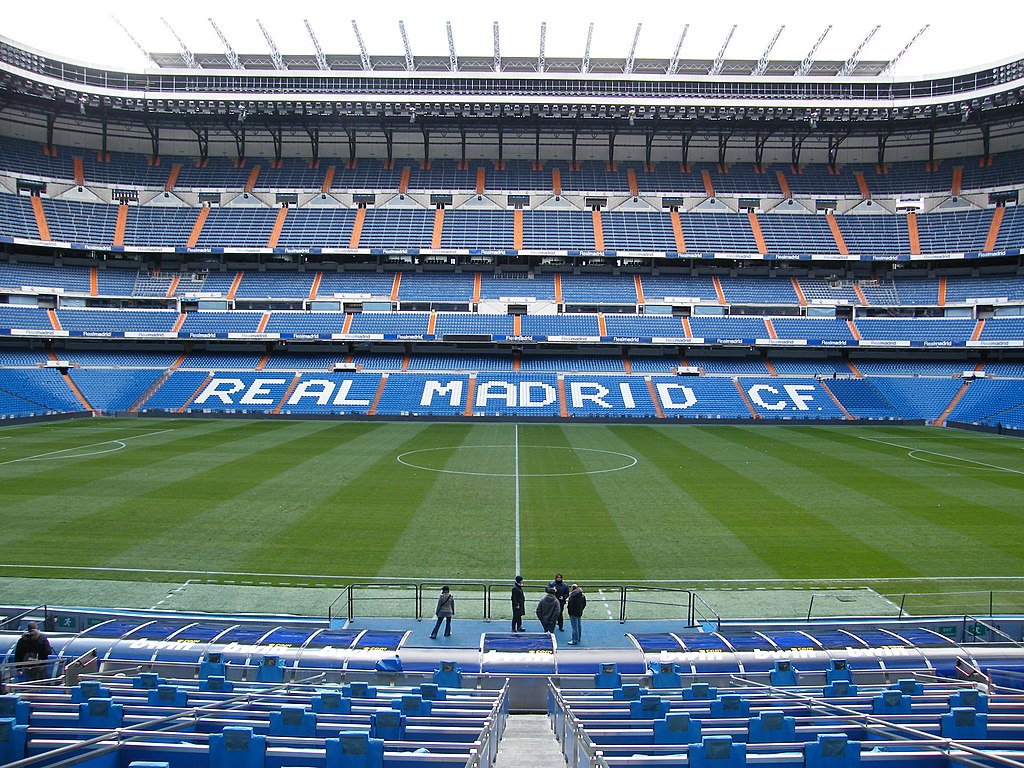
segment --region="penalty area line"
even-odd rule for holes
[[[154,436],[175,431],[171,428],[154,432],[103,441],[90,444],[59,449],[30,456],[0,462],[0,466],[21,462],[37,460],[44,460],[50,458],[60,458],[61,454],[72,453],[72,459],[75,455],[71,452],[74,452],[111,444],[119,445],[124,448],[124,442],[131,440]]]
[[[857,436],[860,439],[899,448],[908,451],[908,458],[916,458],[913,454],[917,453],[926,454],[961,462],[977,465],[981,467],[1016,474],[1024,475],[1024,471],[1017,470],[953,455],[923,449],[915,448],[884,440],[862,436]]]

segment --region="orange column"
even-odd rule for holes
[[[995,248],[1001,224],[1005,211],[1004,206],[999,206],[993,210],[993,214],[992,218],[985,242],[984,249],[987,252],[993,251]]]
[[[777,180],[784,197],[788,199],[792,197],[792,193],[786,177],[782,170],[776,170],[776,176]]]
[[[605,320],[603,313],[599,313],[597,317],[598,323],[599,336],[603,337],[607,336],[607,332]]]
[[[321,187],[321,193],[329,193],[331,189],[336,171],[335,165],[331,165],[326,170],[324,178]]]
[[[245,186],[244,191],[248,193],[252,192],[256,184],[260,171],[260,165],[254,165],[251,170]]]
[[[171,168],[168,177],[166,181],[164,190],[169,192],[173,190],[175,186],[182,167],[180,163],[174,163]]]
[[[98,273],[96,267],[90,267],[90,296],[98,296]]]
[[[594,209],[592,212],[592,218],[594,231],[595,247],[596,251],[604,251],[605,249],[603,234],[603,229],[600,209]]]
[[[243,277],[243,272],[239,271],[235,276],[227,296],[228,300],[232,300],[234,299]]]
[[[714,285],[718,299],[719,305],[726,305],[726,300],[724,294],[724,292],[719,279],[717,275],[713,275],[712,277]]]
[[[401,272],[396,272],[394,276],[392,290],[390,298],[391,301],[398,301],[399,291],[400,293],[401,276]]]
[[[435,209],[435,214],[431,244],[431,248],[435,250],[440,250],[442,238],[444,215],[444,207],[439,207]]]
[[[308,300],[312,301],[316,299],[319,288],[322,278],[323,273],[318,271],[314,277],[312,285],[308,296]]]
[[[644,294],[641,280],[640,275],[634,275],[634,279],[637,303],[641,305],[645,303]]]
[[[910,254],[920,254],[920,243],[916,213],[910,212],[907,216],[907,220],[910,250]]]
[[[664,418],[664,413],[659,402],[652,379],[649,377],[645,377],[645,381],[657,418],[661,419]]]
[[[117,216],[113,241],[113,246],[123,246],[128,215],[128,210],[129,206],[122,202],[118,207]]]
[[[478,272],[474,275],[474,280],[473,303],[479,303],[481,294],[482,280],[482,274]]]
[[[639,192],[638,183],[635,171],[631,168],[627,170],[627,178],[630,192],[633,197],[639,197]]]
[[[514,249],[518,251],[523,249],[524,211],[518,208],[514,210]]]
[[[73,159],[74,177],[76,185],[83,186],[85,182],[84,171],[84,163],[82,157],[76,155]]]
[[[962,187],[963,170],[962,166],[954,166],[952,172],[951,195],[955,197],[959,195]]]
[[[740,379],[734,379],[734,385],[748,409],[754,419],[758,419],[760,418],[749,398],[746,392],[743,388],[739,380]]]
[[[679,212],[678,210],[671,210],[670,215],[677,253],[686,253],[686,245]]]
[[[862,288],[859,284],[855,284],[854,287],[855,294],[857,295],[859,301],[862,306],[868,306],[869,303],[864,293]]]
[[[358,248],[362,229],[366,213],[366,208],[362,207],[359,207],[356,212],[356,216],[354,222],[352,231],[350,237],[349,248],[354,249]]]
[[[405,166],[402,171],[399,186],[399,192],[404,195],[407,192],[411,176],[411,170],[409,166]]]
[[[871,194],[864,176],[863,172],[859,171],[855,171],[854,174],[856,180],[863,199],[866,200],[871,199]]]
[[[985,324],[985,319],[979,319],[976,324],[976,326],[972,334],[971,339],[973,341],[979,340]]]
[[[171,298],[175,295],[180,279],[178,275],[175,275],[172,279],[169,287],[166,294],[165,293],[165,298]]]
[[[860,340],[861,336],[853,320],[846,320],[849,329],[854,340]]]
[[[186,244],[186,247],[191,248],[195,247],[201,234],[205,222],[210,212],[210,208],[205,206],[200,209],[192,231]]]
[[[471,374],[468,381],[465,407],[464,410],[463,415],[468,417],[473,415],[473,410],[476,386],[476,374]]]
[[[839,228],[838,223],[833,214],[829,213],[825,215],[840,254],[845,255],[849,255],[849,252],[843,236]]]
[[[756,213],[752,211],[748,213],[748,220],[751,226],[752,232],[760,254],[767,254],[768,250],[763,235]]]
[[[554,275],[555,289],[555,297],[556,303],[561,304],[563,300],[562,297],[561,278],[561,274],[557,273]]]
[[[476,179],[476,193],[479,195],[483,194],[485,190],[485,182],[486,172],[484,167],[480,166],[477,170]]]
[[[287,216],[288,210],[288,206],[282,206],[278,211],[272,231],[268,239],[267,247],[272,248],[276,247]]]
[[[946,276],[941,276],[939,281],[938,294],[938,306],[945,306],[946,300],[946,289],[947,287]]]
[[[710,198],[715,197],[715,192],[712,180],[709,171],[702,169],[701,173],[706,195]]]
[[[36,195],[32,195],[31,201],[40,238],[43,241],[49,241],[51,238],[41,198]]]
[[[768,338],[772,339],[776,339],[778,338],[770,318],[767,317],[763,318]],[[769,371],[774,373],[769,366]],[[766,360],[766,366],[769,365]]]
[[[807,303],[801,287],[796,277],[792,275],[791,279],[794,291],[797,297],[800,306],[807,306]]]
[[[554,194],[560,196],[562,192],[562,189],[560,173],[560,169],[556,168],[552,168],[552,186]]]

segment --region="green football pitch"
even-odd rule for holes
[[[351,581],[486,581],[506,584],[517,570],[536,583],[559,571],[582,583],[626,583],[717,590],[869,588],[897,603],[906,593],[925,606],[929,596],[971,592],[986,611],[992,591],[1002,609],[1024,610],[1024,440],[947,429],[876,426],[555,424],[290,421],[103,418],[0,428],[0,585],[33,579],[86,580],[128,590],[131,585],[200,580],[282,587],[305,583],[333,590]]]

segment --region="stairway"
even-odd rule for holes
[[[509,715],[498,750],[494,768],[567,768],[559,746],[546,715]]]

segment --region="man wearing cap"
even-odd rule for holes
[[[524,631],[522,620],[525,613],[525,595],[522,586],[523,579],[521,575],[517,575],[511,591],[512,619],[511,624],[511,631],[515,633]]]
[[[47,667],[45,662],[52,652],[52,648],[46,636],[40,632],[36,622],[32,621],[27,623],[26,631],[19,639],[16,645],[14,659],[16,663],[26,663],[25,672],[28,681],[36,681],[45,679]]]

